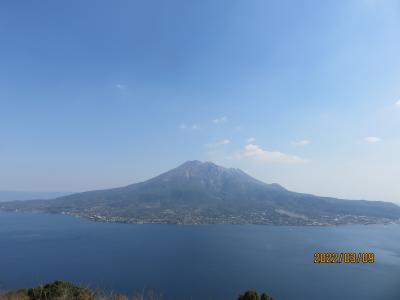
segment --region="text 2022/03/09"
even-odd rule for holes
[[[324,264],[347,263],[367,263],[371,264],[375,262],[375,254],[371,252],[340,252],[342,253],[336,252],[315,252],[314,255],[314,263],[319,264],[324,263]]]

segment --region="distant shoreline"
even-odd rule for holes
[[[353,223],[331,224],[285,224],[263,223],[251,223],[247,222],[239,223],[216,222],[212,223],[177,223],[171,222],[139,221],[135,222],[130,220],[124,221],[111,220],[94,218],[88,216],[84,216],[77,214],[60,213],[41,211],[37,210],[33,211],[10,211],[0,210],[0,213],[23,214],[42,214],[58,216],[63,216],[76,218],[96,223],[124,224],[127,225],[162,225],[185,226],[197,226],[220,225],[238,225],[243,226],[248,225],[265,226],[288,227],[331,227],[352,226],[357,225],[361,226],[378,225],[396,225],[400,224],[400,220],[394,221],[371,222],[367,223]]]

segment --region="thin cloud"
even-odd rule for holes
[[[371,136],[364,138],[364,140],[366,143],[373,144],[380,142],[382,140],[379,137]]]
[[[182,123],[179,125],[179,129],[184,130],[197,130],[201,128],[196,124],[190,125],[184,124],[186,123]]]
[[[214,143],[207,144],[206,146],[210,148],[214,148],[226,145],[231,143],[232,142],[228,139],[222,139],[220,140],[219,140]]]
[[[294,141],[291,142],[292,145],[299,146],[305,146],[310,144],[311,142],[309,140],[305,139],[302,140]]]
[[[120,90],[125,90],[126,89],[126,85],[124,85],[119,83],[115,85],[116,88]]]
[[[256,138],[252,137],[251,137],[247,139],[247,142],[250,143],[255,143],[256,142]]]
[[[399,100],[395,103],[396,107],[400,108],[400,100]]]
[[[294,155],[287,154],[277,151],[270,151],[262,149],[261,147],[255,144],[247,144],[242,152],[231,157],[234,159],[244,159],[246,158],[255,160],[259,162],[266,163],[271,163],[292,164],[298,164],[307,162],[306,160]]]
[[[214,125],[215,124],[220,124],[225,123],[229,120],[228,119],[226,116],[222,116],[222,117],[217,118],[213,120]]]

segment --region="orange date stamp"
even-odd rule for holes
[[[371,264],[375,263],[375,253],[371,252],[315,252],[314,255],[314,264],[338,264],[342,263],[349,264],[349,263],[354,264],[364,263],[365,264]]]

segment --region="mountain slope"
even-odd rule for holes
[[[365,201],[343,200],[298,193],[289,191],[277,184],[266,184],[250,176],[238,169],[229,169],[221,167],[209,162],[189,161],[176,168],[144,182],[113,189],[92,191],[74,194],[49,200],[33,200],[29,201],[1,203],[0,209],[7,210],[31,211],[33,210],[82,216],[97,220],[136,223],[182,223],[186,224],[209,223],[237,223],[311,225],[360,223],[384,223],[396,221],[400,218],[400,207],[391,203],[375,201]]]

